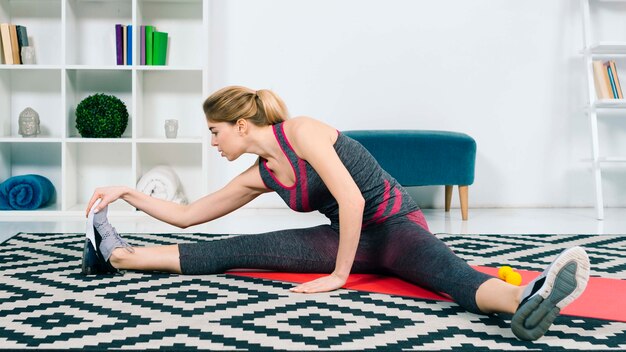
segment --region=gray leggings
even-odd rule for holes
[[[447,294],[460,305],[469,311],[476,313],[482,313],[477,306],[475,296],[478,287],[492,277],[475,270],[455,254],[440,240],[417,223],[407,217],[398,217],[362,231],[352,271],[354,273],[382,273],[391,274],[422,287]],[[338,247],[339,234],[329,224],[309,228],[283,230],[254,235],[244,235],[222,240],[192,243],[179,244],[180,263],[183,274],[214,274],[237,268],[262,269],[290,272],[330,273],[334,270]]]

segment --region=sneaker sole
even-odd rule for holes
[[[94,219],[94,213],[93,211],[97,205],[101,202],[101,199],[97,199],[90,210],[89,214],[88,215],[86,226],[86,235],[87,239],[92,243],[93,248],[97,248],[97,245],[94,231],[95,231],[93,223]]]
[[[538,295],[553,302],[560,310],[579,297],[586,288],[590,272],[590,268],[589,259],[584,249],[580,247],[573,247],[563,252],[555,261],[547,276],[544,284],[538,292]]]
[[[574,247],[565,251],[556,259],[546,277],[546,281],[539,291],[516,311],[511,322],[511,327],[515,335],[522,340],[535,340],[543,336],[563,308],[580,296],[586,287],[589,275],[589,260],[585,251],[580,247]]]
[[[82,260],[81,271],[82,275],[94,275],[98,273],[97,266],[97,255],[90,242],[88,239],[85,239],[84,244]],[[87,261],[91,261],[92,262],[91,266]]]

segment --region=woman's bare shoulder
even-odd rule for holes
[[[336,131],[333,127],[321,121],[311,117],[307,116],[299,116],[290,119],[285,122],[284,126],[287,133],[296,136],[303,134],[310,136],[312,132],[313,133],[319,133],[324,134],[329,132]]]
[[[307,126],[325,124],[319,120],[309,116],[298,116],[289,119],[285,121],[285,126],[291,126],[292,128],[296,127]]]
[[[287,137],[290,141],[295,150],[296,154],[301,157],[305,153],[301,153],[303,145],[308,145],[327,142],[333,145],[337,138],[337,130],[331,126],[319,120],[306,116],[298,116],[286,121],[284,126]]]

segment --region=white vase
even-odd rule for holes
[[[178,125],[178,120],[176,119],[167,119],[169,120],[165,120],[164,128],[165,130],[165,134],[167,138],[175,138],[177,137]]]
[[[25,46],[21,48],[21,56],[22,64],[29,65],[35,64],[35,52],[34,47],[30,46]]]

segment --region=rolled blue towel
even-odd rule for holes
[[[32,175],[23,175],[11,177],[0,184],[0,210],[33,210],[44,206],[54,199],[55,193],[55,189],[50,180],[43,176],[31,174]]]

